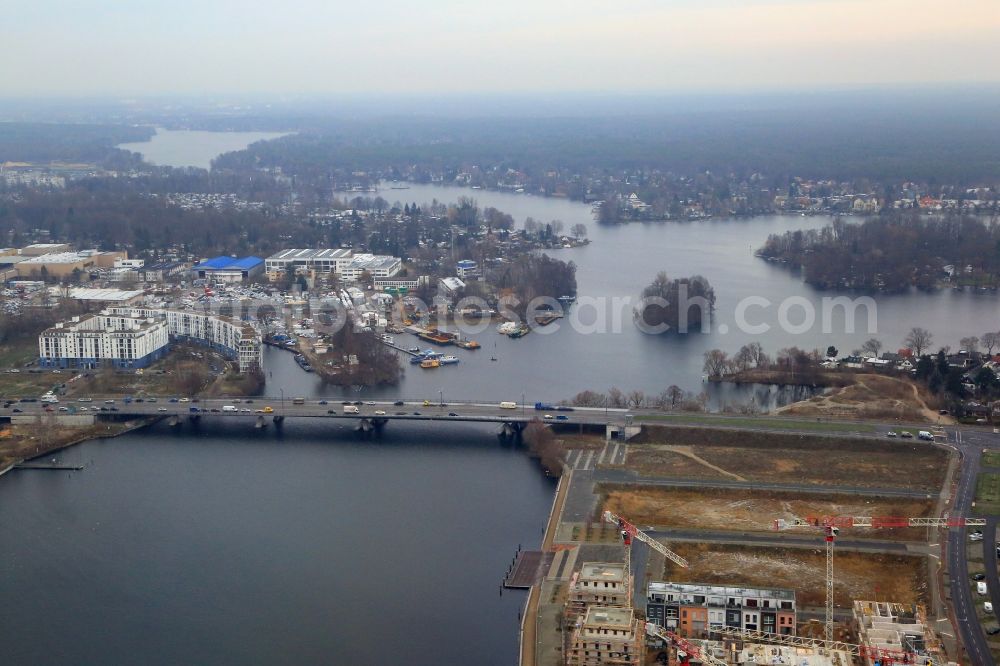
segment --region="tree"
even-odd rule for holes
[[[960,349],[965,351],[971,354],[979,350],[980,341],[978,337],[974,336],[967,337],[960,338]]]
[[[625,395],[621,389],[613,386],[608,390],[607,394],[608,406],[615,408],[623,408],[627,407],[627,403]]]
[[[607,403],[607,399],[605,395],[591,390],[586,390],[577,394],[572,400],[572,404],[576,406],[587,407],[604,407]]]
[[[641,293],[642,303],[634,312],[636,320],[640,322],[640,326],[662,333],[675,332],[682,334],[703,329],[714,308],[715,296],[714,291],[706,278],[696,275],[686,278],[670,279],[665,272],[659,272],[651,283]]]
[[[684,397],[684,392],[678,385],[672,385],[667,388],[667,393],[669,397],[671,407],[676,407],[680,403],[681,403]]]
[[[1000,343],[1000,332],[988,332],[982,335],[981,343],[986,347],[988,354],[992,355],[994,350]]]
[[[933,340],[933,335],[926,329],[919,327],[915,327],[910,330],[903,343],[909,348],[919,357],[923,352],[929,348]]]
[[[713,349],[704,353],[704,359],[703,372],[709,377],[722,377],[727,374],[730,367],[730,362],[727,353],[719,349]]]
[[[581,223],[577,223],[571,226],[571,231],[572,235],[579,240],[585,238],[588,232],[586,225]]]
[[[643,391],[637,389],[629,392],[627,396],[627,401],[629,406],[635,408],[640,408],[646,405],[646,397]]]
[[[826,358],[836,358],[838,355],[838,350],[834,345],[829,345],[826,351]]]
[[[882,342],[875,338],[871,338],[862,345],[861,352],[868,354],[872,357],[877,357],[882,347]]]

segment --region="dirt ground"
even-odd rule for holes
[[[935,409],[928,405],[929,396],[924,395],[924,391],[913,382],[906,379],[874,374],[853,374],[855,381],[851,385],[835,389],[826,394],[779,408],[775,413],[787,415],[817,417],[871,419],[900,419],[908,421],[923,421],[935,423],[952,423],[948,417],[939,415]]]
[[[707,491],[683,488],[648,488],[606,487],[601,489],[601,510],[610,510],[640,525],[714,530],[751,531],[772,531],[774,520],[831,515],[845,516],[893,515],[913,517],[930,516],[934,502],[926,500],[840,495],[815,496],[797,493],[711,489]],[[926,538],[926,529],[889,529],[877,530],[856,528],[849,531],[852,538],[871,538],[920,541]],[[809,534],[809,528],[801,528],[792,531]]]
[[[129,429],[133,424],[118,423],[102,424],[83,427],[31,426],[23,425],[7,426],[0,431],[0,468],[21,459],[34,457],[70,444],[88,439],[111,436]]]
[[[740,446],[690,445],[682,434],[675,438],[673,429],[664,429],[661,439],[671,443],[634,444],[628,447],[626,466],[646,476],[673,478],[706,479],[729,479],[781,483],[804,483],[822,486],[838,486],[884,488],[912,488],[936,492],[940,489],[947,464],[947,452],[927,445],[907,445],[885,446],[873,441],[869,451],[844,450],[837,439],[827,438],[814,448],[760,448],[754,445]]]
[[[670,547],[688,560],[691,567],[685,569],[668,562],[664,574],[664,581],[789,588],[795,590],[799,606],[822,606],[825,602],[825,554],[821,548],[815,551],[707,544],[674,543]],[[834,604],[842,608],[850,607],[854,599],[890,600],[902,603],[926,603],[928,594],[925,565],[920,557],[850,552],[839,552],[834,557]]]

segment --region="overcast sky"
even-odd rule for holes
[[[103,3],[83,0],[0,0],[0,36],[6,56],[0,70],[0,89],[7,95],[210,93],[467,92],[743,90],[985,82],[1000,81],[1000,0],[462,0],[290,0],[264,3],[251,0],[133,0]]]

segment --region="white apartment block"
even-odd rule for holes
[[[153,318],[163,321],[166,325],[169,335],[175,339],[196,341],[207,345],[238,361],[240,373],[262,368],[263,343],[259,332],[248,323],[220,315],[186,311],[123,307],[109,309],[110,313],[128,316]]]
[[[143,368],[164,355],[168,349],[169,337],[166,323],[156,317],[115,314],[105,311],[100,314],[74,318],[69,323],[59,323],[39,334],[39,362],[42,367],[63,368],[96,368],[108,365],[119,368]]]

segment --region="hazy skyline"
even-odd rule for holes
[[[0,68],[0,87],[6,95],[209,93],[278,93],[397,92],[430,94],[474,92],[735,90],[996,82],[995,62],[1000,62],[1000,4],[995,0],[962,0],[945,6],[930,0],[641,0],[618,2],[583,0],[514,0],[486,5],[448,0],[423,3],[388,0],[349,3],[308,0],[290,5],[253,6],[233,0],[142,0],[112,9],[74,0],[44,0],[7,9],[1,37],[17,65]]]

